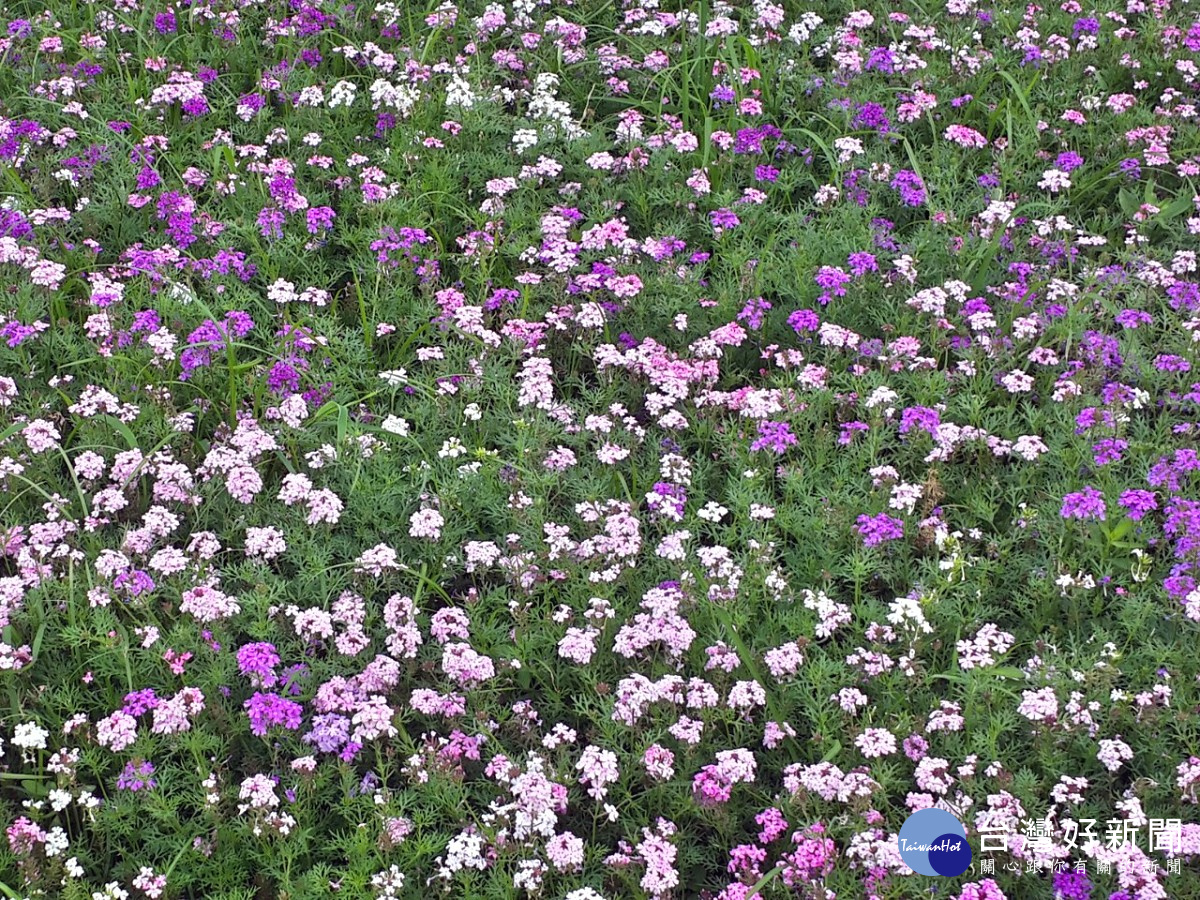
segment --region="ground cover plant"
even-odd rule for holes
[[[1200,587],[1197,342],[1199,335],[1200,18],[1181,0],[1090,4],[669,2],[351,3],[338,0],[16,0],[0,12],[0,775],[0,894],[76,898],[548,897],[554,900],[953,897],[957,900],[1200,898]],[[967,824],[976,864],[957,879],[917,876],[899,857],[896,834],[910,812],[937,804]]]

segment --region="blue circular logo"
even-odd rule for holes
[[[967,842],[965,828],[952,814],[942,809],[932,808],[918,811],[909,816],[900,830],[898,841],[901,858],[912,869],[921,875],[957,877],[968,869],[972,860],[972,852]]]

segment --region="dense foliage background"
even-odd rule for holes
[[[279,898],[401,896],[597,898],[1070,898],[1200,897],[1198,661],[1200,514],[1195,478],[1200,144],[1195,129],[1200,23],[1183,2],[941,5],[603,2],[433,5],[257,0],[14,2],[0,25],[0,527],[2,892],[11,897]],[[957,879],[919,877],[899,858],[896,834],[910,812],[937,804],[967,823],[976,865]]]

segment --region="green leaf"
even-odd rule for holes
[[[1124,188],[1121,188],[1118,193],[1118,199],[1121,210],[1127,217],[1132,218],[1137,212],[1141,204],[1137,197],[1131,192]]]
[[[941,679],[957,683],[965,683],[967,679],[965,676],[959,673],[938,673],[927,676],[932,680]]]
[[[139,448],[139,442],[129,427],[114,416],[106,413],[98,417],[105,421],[125,439],[131,450],[135,450]]]
[[[1132,520],[1127,518],[1106,534],[1107,541],[1111,545],[1115,545],[1133,529],[1136,523]]]
[[[1189,211],[1193,206],[1193,201],[1191,197],[1187,196],[1180,196],[1162,208],[1156,218],[1157,220],[1168,221],[1178,217]]]
[[[39,653],[47,627],[47,621],[43,620],[40,624],[35,635],[31,650],[31,664],[37,661]]]
[[[994,667],[983,670],[1003,678],[1014,680],[1024,680],[1026,676],[1023,671],[1015,667]]]

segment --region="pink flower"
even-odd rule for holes
[[[674,774],[674,754],[668,749],[656,744],[652,744],[645,750],[642,761],[649,777],[656,780],[665,781],[670,780]]]
[[[987,138],[979,132],[966,126],[955,124],[946,128],[943,136],[946,140],[968,149],[986,147],[988,143]]]
[[[245,551],[247,556],[270,560],[287,551],[287,546],[282,533],[279,529],[272,527],[249,527],[246,532]]]
[[[588,786],[588,795],[597,800],[603,800],[607,793],[607,786],[616,781],[620,774],[615,753],[589,744],[584,750],[575,768],[580,771],[579,782]]]
[[[546,845],[546,853],[552,865],[559,871],[581,871],[584,861],[584,841],[568,831],[551,838]]]
[[[97,740],[100,745],[106,747],[114,752],[120,752],[135,742],[137,738],[137,722],[133,717],[121,711],[116,711],[107,718],[100,721],[97,725]]]
[[[576,627],[568,628],[566,635],[560,641],[558,645],[558,656],[584,666],[589,663],[597,649],[596,644],[601,632],[594,628],[581,629]]]
[[[410,519],[409,535],[415,538],[423,538],[435,541],[441,538],[441,530],[445,523],[443,516],[435,509],[423,509],[413,514]]]
[[[868,728],[855,739],[855,744],[867,759],[882,757],[895,753],[897,749],[896,737],[887,729],[875,728]]]
[[[1118,737],[1114,739],[1103,739],[1099,741],[1099,750],[1097,756],[1098,761],[1110,772],[1115,772],[1119,770],[1124,762],[1133,759],[1134,754],[1131,748]]]
[[[443,647],[442,667],[447,676],[460,685],[467,686],[478,684],[491,679],[495,674],[494,664],[489,657],[479,654],[466,643],[448,643]]]
[[[200,621],[206,623],[228,618],[240,613],[241,609],[237,600],[221,591],[212,580],[183,592],[180,611],[190,614]]]

